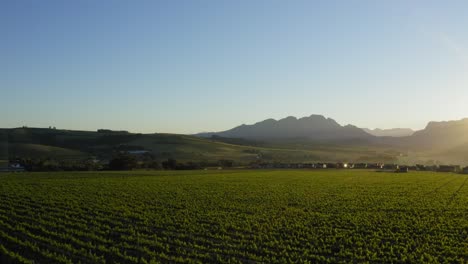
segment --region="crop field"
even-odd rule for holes
[[[0,174],[0,263],[326,263],[468,263],[468,176],[446,173],[419,172],[400,174],[353,170],[331,170],[266,170],[155,172],[145,171],[127,172],[45,173]]]

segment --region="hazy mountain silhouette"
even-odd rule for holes
[[[332,119],[317,115],[301,118],[289,117],[279,120],[269,119],[250,125],[242,125],[229,130],[215,133],[199,133],[198,137],[209,137],[216,136],[224,138],[253,140],[269,142],[278,146],[287,145],[298,147],[309,146],[312,150],[319,145],[308,145],[308,142],[326,143],[330,146],[353,146],[368,149],[386,149],[396,151],[403,161],[413,162],[436,161],[444,163],[468,164],[468,122],[468,118],[455,121],[429,122],[425,129],[415,131],[410,135],[403,136],[402,132],[410,133],[410,129],[394,129],[389,131],[381,130],[379,136],[372,135],[364,130],[352,125],[342,126]]]
[[[270,140],[289,139],[324,140],[340,144],[348,142],[360,142],[368,144],[383,144],[391,147],[393,146],[401,149],[430,151],[449,150],[453,148],[461,148],[461,146],[468,146],[468,118],[455,121],[429,122],[425,129],[417,131],[406,129],[375,130],[367,132],[365,130],[352,125],[343,126],[339,124],[334,120],[320,115],[313,115],[297,119],[291,116],[279,120],[269,119],[250,125],[242,125],[226,131],[209,133],[201,133],[196,135],[200,137],[206,137],[217,136],[227,138],[238,138],[260,140]],[[411,135],[404,136],[404,133],[411,133]]]
[[[260,139],[282,139],[301,138],[313,140],[333,140],[356,139],[366,139],[374,137],[356,126],[350,125],[342,126],[334,120],[330,118],[326,118],[321,115],[312,115],[310,116],[297,119],[296,117],[290,116],[279,120],[269,119],[250,125],[242,125],[226,131],[210,133],[201,133],[197,136],[206,137],[217,136],[231,138]]]
[[[380,129],[378,128],[374,129],[362,128],[363,130],[369,134],[379,137],[398,137],[411,136],[414,132],[416,132],[411,129],[407,128],[402,128],[384,129]]]
[[[431,150],[449,149],[458,147],[468,144],[468,118],[454,121],[429,122],[425,129],[414,132],[414,134],[410,136],[400,138],[397,142],[408,145],[409,147],[418,149]]]

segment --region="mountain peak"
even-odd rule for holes
[[[308,117],[310,118],[325,119],[326,119],[323,115],[313,114]]]
[[[268,119],[266,119],[262,121],[255,123],[255,125],[266,124],[270,124],[278,122],[274,119],[270,118]],[[243,126],[248,126],[244,124],[243,124]]]
[[[468,118],[465,118],[460,120],[442,121],[432,121],[428,122],[427,126],[426,126],[425,130],[430,129],[434,129],[446,127],[457,126],[464,125],[468,125]]]
[[[283,122],[287,121],[292,122],[299,120],[295,117],[293,116],[289,116],[285,118],[279,120],[278,122]]]
[[[345,127],[338,124],[335,120],[319,115],[311,115],[308,117],[297,118],[293,116],[289,116],[279,120],[269,119],[250,125],[242,125],[229,130],[212,134],[224,137],[252,139],[276,139],[299,138],[306,138],[312,140],[344,139],[349,138],[369,138],[371,136],[355,126],[349,125]]]

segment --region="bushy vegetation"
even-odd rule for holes
[[[209,171],[107,172],[7,174],[0,174],[0,262],[5,263],[81,263],[344,263],[465,263],[468,258],[468,176],[448,173],[417,172],[405,174],[383,173],[355,170],[322,170],[318,171],[296,170],[257,171]]]
[[[51,158],[34,159],[24,158],[12,158],[9,162],[0,160],[0,165],[7,167],[9,163],[20,165],[26,171],[32,172],[61,171],[101,171],[105,170],[120,171],[127,171],[136,169],[157,170],[198,170],[210,167],[232,168],[235,161],[222,159],[216,162],[197,162],[191,161],[185,162],[181,162],[171,158],[161,161],[156,160],[152,154],[138,155],[134,155],[123,152],[120,152],[115,154],[113,158],[108,161],[100,161],[96,160],[91,157],[83,160],[58,160]]]
[[[52,158],[37,158],[33,159],[29,158],[12,158],[8,163],[18,164],[22,166],[26,171],[34,172],[57,171],[92,171],[101,170],[105,168],[102,164],[92,159],[74,160],[59,160]]]

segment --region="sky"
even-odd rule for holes
[[[361,127],[378,128],[408,127],[421,130],[429,121],[452,120],[468,117],[468,1],[343,1],[210,0],[127,1],[111,0],[50,1],[0,0],[0,127],[15,127],[22,126],[88,130],[103,128],[148,133],[160,132],[185,133],[226,130],[241,124],[250,124],[269,118],[300,117],[318,114],[333,118],[342,125],[351,124]]]

